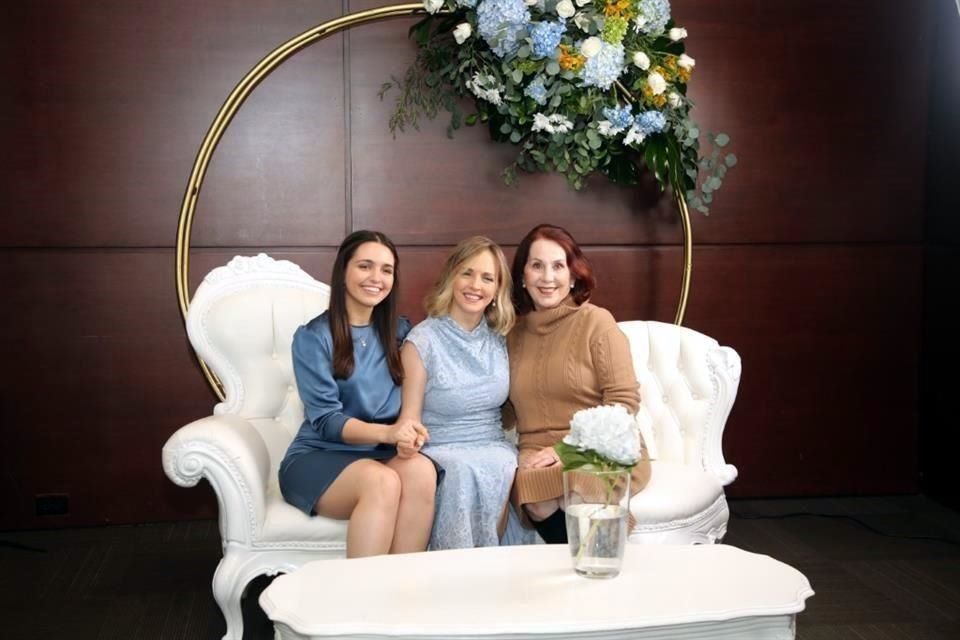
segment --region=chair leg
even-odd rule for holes
[[[227,546],[225,553],[214,574],[213,581],[213,595],[220,608],[226,622],[226,633],[222,640],[242,640],[243,634],[243,622],[241,604],[241,599],[246,586],[246,582],[241,571],[245,560],[238,554],[229,552],[231,547]]]

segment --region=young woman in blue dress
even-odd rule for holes
[[[439,277],[424,303],[429,317],[410,332],[401,352],[405,373],[401,416],[415,422],[422,421],[430,431],[430,441],[422,450],[445,470],[438,494],[435,520],[429,546],[433,549],[466,548],[499,544],[512,482],[517,465],[517,449],[505,439],[500,412],[509,392],[509,368],[505,336],[514,324],[510,272],[501,249],[488,238],[477,236],[465,240],[452,250]]]
[[[348,521],[347,557],[421,551],[426,548],[433,520],[437,475],[435,464],[419,452],[429,433],[418,420],[399,416],[403,373],[398,347],[411,327],[404,317],[398,319],[395,306],[398,258],[394,244],[381,233],[363,230],[352,233],[340,245],[333,268],[329,309],[296,331],[292,345],[294,371],[306,418],[288,449],[279,469],[280,489],[286,501],[305,512]]]

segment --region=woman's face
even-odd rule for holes
[[[394,283],[394,273],[395,267],[393,254],[388,247],[376,242],[366,242],[358,247],[348,262],[345,271],[345,285],[348,310],[351,305],[370,310],[385,299],[391,291]]]
[[[471,257],[461,264],[453,279],[451,315],[463,315],[464,319],[471,318],[478,320],[486,310],[488,305],[492,302],[497,293],[497,284],[498,278],[496,262],[492,253],[488,250],[484,250]]]
[[[546,239],[538,239],[531,244],[523,274],[523,283],[533,302],[536,310],[542,310],[558,307],[571,291],[571,278],[564,249],[554,241]]]

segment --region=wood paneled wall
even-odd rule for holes
[[[187,176],[204,133],[233,85],[266,53],[287,39],[341,13],[386,4],[379,1],[106,0],[41,0],[7,6],[0,56],[3,214],[0,218],[0,280],[6,285],[1,380],[0,529],[193,518],[215,513],[211,489],[178,489],[161,473],[160,448],[176,427],[210,412],[213,401],[187,344],[174,296],[174,229]],[[729,493],[742,496],[907,492],[916,491],[924,181],[932,18],[939,1],[675,0],[673,14],[691,33],[688,50],[698,61],[691,89],[702,128],[729,132],[741,162],[727,179],[710,216],[694,218],[694,276],[686,324],[736,348],[743,358],[743,379],[725,439],[726,456],[741,472]],[[266,250],[326,279],[335,247],[349,229],[382,229],[400,245],[403,274],[401,308],[418,320],[421,298],[451,244],[472,233],[488,234],[511,251],[528,228],[544,220],[566,226],[584,244],[601,280],[596,299],[622,319],[672,319],[679,290],[681,234],[670,202],[596,181],[576,194],[556,175],[524,176],[516,189],[503,186],[499,173],[513,155],[476,127],[447,140],[443,120],[392,139],[385,125],[392,105],[376,98],[381,82],[402,73],[415,51],[405,34],[410,20],[394,20],[338,34],[299,53],[261,84],[240,111],[214,157],[198,206],[191,266],[193,283],[232,256]],[[68,516],[37,517],[33,502],[39,494],[70,494]]]

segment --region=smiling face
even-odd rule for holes
[[[538,239],[531,244],[529,254],[523,270],[523,283],[534,304],[537,311],[558,307],[571,291],[571,277],[564,249],[556,242],[546,239]]]
[[[376,242],[366,242],[358,247],[347,264],[344,275],[346,295],[346,307],[351,324],[368,324],[374,307],[385,299],[393,288],[395,267],[393,255],[388,247]]]
[[[450,307],[450,316],[464,327],[471,329],[479,323],[489,304],[493,301],[498,289],[498,277],[496,260],[490,250],[482,250],[460,264],[452,282],[452,297]]]

